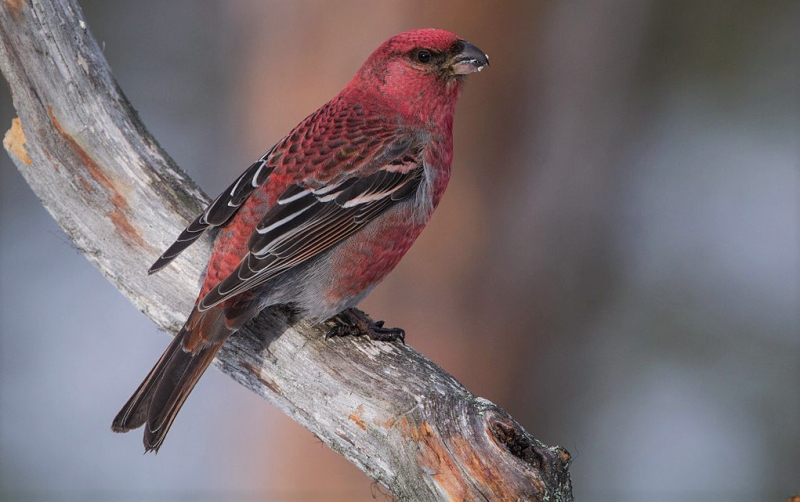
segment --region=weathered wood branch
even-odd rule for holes
[[[149,134],[115,82],[75,0],[4,0],[0,7],[0,66],[11,90],[18,115],[4,139],[4,145],[23,176],[78,249],[140,310],[168,333],[178,330],[197,293],[197,281],[210,249],[209,240],[196,244],[164,271],[149,277],[145,270],[209,199],[179,170]],[[568,454],[561,448],[544,446],[497,406],[470,393],[451,376],[410,347],[351,338],[324,340],[322,328],[275,313],[264,313],[232,339],[221,352],[215,365],[240,383],[270,401],[388,489],[400,500],[572,500]]]

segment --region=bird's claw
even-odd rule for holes
[[[350,336],[361,336],[366,335],[372,340],[386,342],[394,342],[398,341],[405,344],[405,331],[401,328],[384,328],[384,321],[372,321],[364,312],[353,308],[344,311],[333,318],[334,325],[326,334],[326,338]]]

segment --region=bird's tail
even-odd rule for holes
[[[224,312],[222,308],[201,312],[194,311],[184,326],[135,392],[114,419],[112,426],[113,432],[126,432],[145,425],[144,444],[146,451],[156,451],[160,448],[169,429],[184,402],[229,335],[233,332],[224,321]]]

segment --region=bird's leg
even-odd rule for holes
[[[332,318],[334,325],[326,334],[326,338],[349,336],[356,336],[367,335],[373,340],[390,342],[399,341],[404,344],[405,331],[400,328],[384,328],[384,321],[372,321],[367,314],[360,310],[355,308],[349,308]]]

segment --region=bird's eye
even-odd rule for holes
[[[427,63],[431,61],[432,56],[430,51],[425,49],[424,49],[417,51],[416,58],[417,60],[422,63]]]

